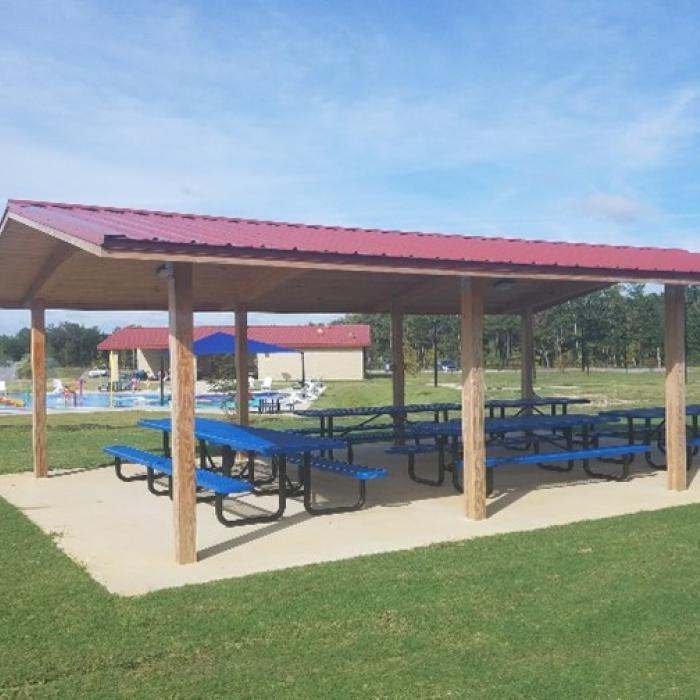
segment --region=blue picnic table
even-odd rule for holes
[[[550,416],[536,415],[489,418],[485,419],[485,430],[488,445],[500,444],[517,449],[527,449],[533,445],[537,451],[541,442],[549,442],[570,452],[574,444],[574,431],[580,430],[580,435],[576,438],[583,450],[588,447],[590,430],[597,424],[615,422],[620,419],[596,414],[571,414]],[[409,436],[416,439],[428,438],[436,440],[438,452],[438,476],[436,483],[442,481],[443,471],[448,466],[444,455],[449,445],[452,449],[452,465],[459,459],[459,443],[462,433],[462,421],[458,419],[439,423],[431,422],[412,423],[408,432]],[[515,438],[507,439],[511,434],[516,434]],[[571,469],[572,463],[565,469]]]
[[[615,422],[618,418],[596,414],[568,414],[552,416],[541,415],[531,416],[521,416],[485,418],[485,432],[490,435],[505,435],[509,433],[525,433],[539,431],[564,431],[579,428],[587,428],[602,422]],[[413,423],[410,428],[411,434],[421,436],[461,437],[462,423],[461,418],[438,423],[430,422]]]
[[[666,415],[664,406],[624,409],[617,409],[601,412],[602,416],[625,420],[627,424],[626,434],[629,444],[633,444],[641,432],[641,440],[644,444],[651,445],[654,441],[661,453],[665,453],[665,439],[664,430]],[[700,405],[692,404],[686,406],[686,416],[692,420],[689,429],[692,440],[699,437],[699,429]],[[649,466],[655,469],[665,469],[665,465],[655,463],[650,452],[644,455]],[[696,453],[698,448],[690,446],[688,450],[688,466],[690,466],[692,456]],[[641,421],[641,429],[639,425]]]
[[[485,401],[485,406],[489,412],[489,418],[495,418],[498,410],[501,418],[506,417],[506,411],[510,409],[516,411],[515,416],[521,416],[525,411],[531,410],[542,415],[541,408],[549,408],[552,416],[557,415],[557,409],[559,406],[561,415],[567,415],[569,406],[576,405],[586,405],[591,403],[589,399],[574,397],[534,397],[529,399],[493,399]]]
[[[314,452],[344,447],[345,443],[338,439],[300,436],[270,429],[238,425],[213,419],[195,418],[194,433],[200,448],[200,466],[213,465],[207,445],[216,445],[222,449],[222,465],[225,476],[231,476],[236,454],[240,452],[247,455],[246,467],[235,476],[240,479],[248,479],[254,492],[258,495],[277,492],[279,496],[279,505],[274,517],[279,517],[285,512],[287,496],[304,492],[309,480],[303,478],[303,470]],[[137,422],[140,427],[162,432],[164,454],[170,455],[169,437],[172,430],[171,419],[142,419]],[[255,461],[258,456],[269,458],[271,462],[271,476],[263,479],[255,479]],[[302,464],[299,468],[299,480],[294,484],[287,475],[287,457],[302,455]],[[260,486],[268,485],[278,480],[277,489],[260,490]]]
[[[382,416],[391,417],[398,428],[405,422],[410,414],[432,413],[436,422],[442,417],[443,421],[448,421],[450,412],[461,411],[462,405],[458,402],[436,402],[423,404],[409,404],[402,406],[391,405],[338,408],[316,408],[295,410],[294,414],[301,417],[318,418],[320,422],[318,433],[321,437],[333,437],[335,433],[334,422],[336,418],[354,417],[366,419],[353,425],[345,425],[337,429],[344,435],[361,429]],[[531,409],[542,415],[539,409],[549,407],[552,416],[557,415],[557,407],[561,407],[561,414],[566,415],[569,406],[591,403],[588,399],[572,397],[534,397],[529,399],[492,399],[485,401],[485,406],[489,413],[489,418],[494,418],[497,411],[503,419],[507,410],[515,410],[517,416]]]

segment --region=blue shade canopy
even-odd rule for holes
[[[194,354],[198,356],[205,355],[235,354],[235,336],[224,332],[217,332],[204,337],[194,342],[193,346]],[[297,352],[296,350],[276,345],[248,339],[247,344],[247,349],[249,354],[267,354]]]

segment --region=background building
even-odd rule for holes
[[[271,326],[250,326],[248,334],[250,339],[291,348],[301,352],[264,355],[256,355],[258,375],[278,380],[300,380],[305,373],[306,378],[317,378],[325,380],[360,380],[364,378],[366,349],[371,343],[370,326],[362,324],[337,324],[339,325]],[[98,350],[120,352],[129,350],[135,352],[136,367],[155,375],[160,370],[162,356],[165,360],[165,368],[169,369],[168,350],[168,329],[164,327],[143,327],[131,326],[117,330],[98,345]],[[234,326],[201,326],[195,328],[194,337],[195,341],[217,332],[234,333]]]

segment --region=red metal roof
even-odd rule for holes
[[[678,249],[646,248],[435,234],[321,226],[72,204],[62,204],[10,199],[7,212],[108,250],[146,250],[154,252],[193,252],[240,257],[275,257],[283,259],[316,259],[402,265],[406,267],[427,267],[462,268],[467,265],[500,266],[510,269],[531,268],[569,270],[582,275],[587,271],[629,272],[638,277],[647,272],[650,279],[657,275],[700,277],[700,254]]]
[[[370,326],[363,324],[338,324],[334,325],[291,325],[249,326],[248,337],[254,340],[296,349],[347,349],[368,347],[371,343]],[[120,329],[98,344],[98,350],[156,349],[161,350],[168,347],[168,327],[141,327],[131,326]],[[194,341],[217,332],[234,333],[234,326],[216,326],[209,325],[196,327],[194,331]]]

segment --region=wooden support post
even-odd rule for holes
[[[685,334],[684,316],[685,312],[685,288],[681,285],[665,285],[665,352],[666,374],[665,387],[667,482],[668,489],[679,491],[687,489],[686,439]]]
[[[467,278],[462,280],[461,297],[461,350],[462,372],[462,427],[464,495],[466,516],[471,519],[478,520],[486,517],[485,419],[484,412],[485,389],[483,359],[483,284],[481,279]]]
[[[119,355],[118,351],[110,350],[109,355],[109,404],[111,409],[114,404],[114,392],[118,389],[120,377],[119,364]]]
[[[236,401],[238,423],[241,425],[249,425],[249,395],[248,362],[247,338],[248,334],[247,312],[244,307],[238,307],[235,312],[235,362],[237,386]]]
[[[45,346],[45,309],[43,303],[34,299],[31,303],[31,354],[32,376],[32,420],[33,467],[35,477],[44,479],[48,474],[47,444],[46,429],[46,369]]]
[[[196,503],[195,470],[194,405],[195,390],[193,352],[193,300],[192,265],[188,263],[174,263],[169,285],[169,338],[171,365],[172,425],[173,493],[175,557],[178,564],[186,564],[196,561]]]
[[[405,406],[405,373],[404,350],[404,318],[402,313],[392,309],[391,316],[391,341],[392,363],[392,380],[393,402],[393,406]]]
[[[534,395],[534,341],[533,314],[531,309],[527,309],[521,316],[520,323],[521,366],[521,399],[531,399]]]

